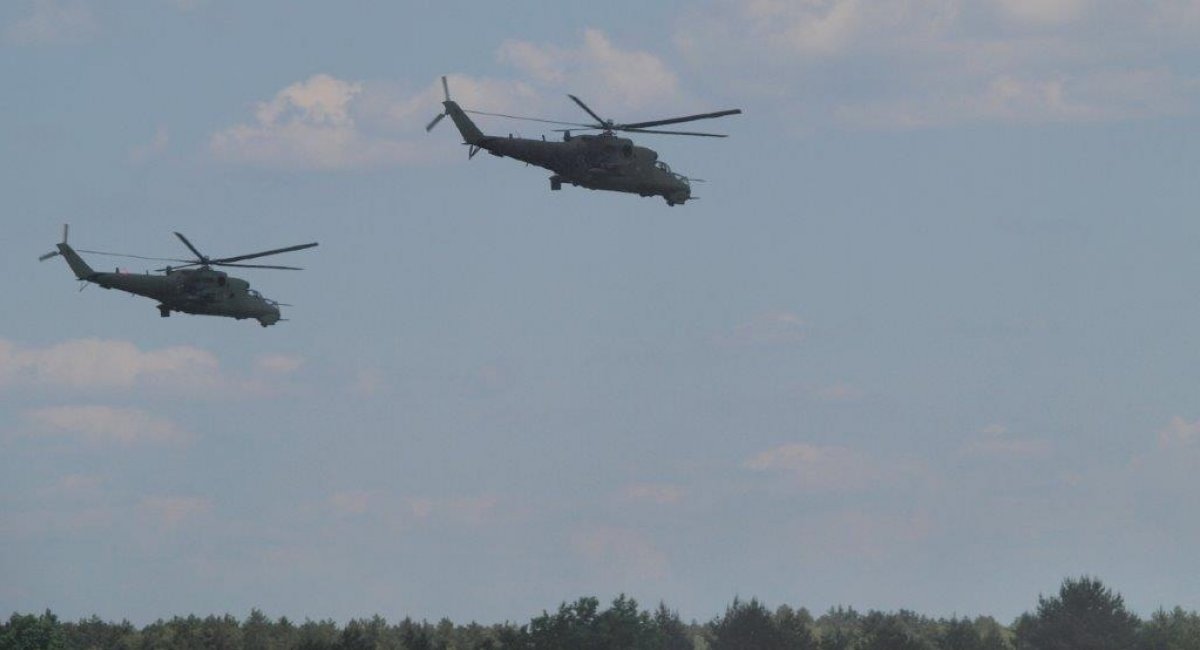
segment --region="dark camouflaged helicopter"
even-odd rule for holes
[[[446,76],[441,78],[445,97],[444,110],[427,125],[426,131],[430,131],[446,116],[450,116],[469,148],[469,158],[483,149],[498,157],[509,157],[553,171],[550,181],[551,190],[559,190],[564,182],[586,188],[634,193],[643,196],[662,196],[670,207],[691,200],[691,183],[700,181],[674,172],[652,149],[634,145],[631,139],[618,136],[618,132],[714,137],[727,136],[711,133],[657,130],[653,127],[740,114],[740,108],[665,119],[620,124],[601,118],[576,96],[567,95],[597,122],[590,124],[564,122],[462,109],[450,96]],[[485,135],[473,122],[466,113],[555,124],[574,128],[559,130],[564,134],[561,142],[533,139]],[[599,130],[599,135],[573,135],[576,130]]]
[[[57,245],[57,250],[39,256],[41,261],[61,255],[79,280],[96,284],[106,289],[115,289],[157,300],[161,317],[168,317],[172,311],[191,314],[222,316],[238,319],[256,319],[264,328],[280,321],[280,303],[269,299],[250,288],[248,282],[211,268],[215,266],[247,268],[302,270],[297,267],[237,263],[246,260],[315,247],[316,242],[242,255],[213,259],[199,252],[185,236],[177,232],[173,233],[196,255],[196,259],[156,258],[86,250],[80,252],[121,257],[183,263],[179,266],[157,269],[163,275],[120,272],[98,272],[88,265],[67,242],[68,227],[64,226],[63,241]]]

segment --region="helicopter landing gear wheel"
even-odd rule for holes
[[[170,316],[170,310],[166,307],[160,306],[159,309],[160,313],[160,317],[166,318]]]
[[[551,176],[550,181],[551,191],[556,191],[561,190],[562,183],[562,179],[557,176]]]

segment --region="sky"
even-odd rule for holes
[[[16,0],[0,4],[0,270],[7,281],[0,327],[0,613],[42,611],[144,623],[173,615],[263,612],[298,620],[371,616],[522,622],[566,600],[624,594],[705,621],[738,596],[821,611],[838,604],[941,616],[990,614],[1007,623],[1072,575],[1098,576],[1143,617],[1161,606],[1200,609],[1200,501],[1200,285],[1197,159],[1200,149],[1200,3],[1195,0],[735,0],[583,3],[327,2],[200,0]],[[741,107],[745,114],[701,124],[729,139],[639,136],[678,172],[705,179],[687,205],[571,187],[551,193],[545,170],[484,155],[469,159],[448,119],[427,135],[423,126],[440,111],[441,74],[464,107],[570,121],[585,118],[566,94],[621,122]],[[316,241],[319,248],[272,258],[307,270],[239,272],[266,296],[290,304],[278,326],[178,314],[162,320],[151,300],[76,284],[60,257],[41,263],[68,221],[76,247],[163,257],[186,255],[173,230],[213,257]],[[485,133],[554,137],[536,124],[479,118]],[[89,257],[95,267],[145,270],[144,261]]]

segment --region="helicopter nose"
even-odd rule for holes
[[[274,305],[270,305],[266,313],[262,315],[258,318],[260,324],[264,327],[274,324],[280,320],[280,311],[278,307]]]
[[[690,186],[682,185],[667,197],[670,204],[682,204],[691,198]]]

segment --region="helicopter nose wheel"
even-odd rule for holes
[[[556,175],[550,178],[550,185],[552,191],[556,191],[561,190],[562,184],[562,178]]]
[[[159,309],[160,313],[160,317],[166,318],[170,316],[170,312],[169,308],[160,305]]]

